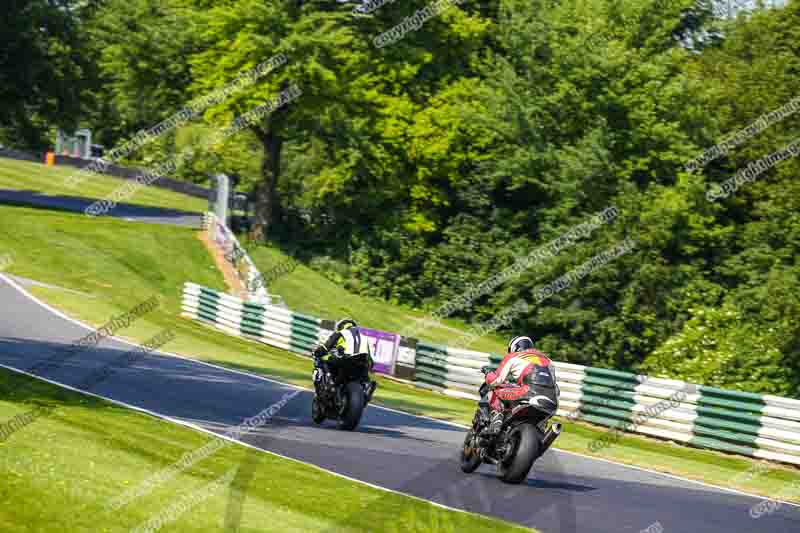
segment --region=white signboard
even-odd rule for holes
[[[364,328],[359,328],[361,335],[366,338],[372,349],[373,367],[373,371],[393,375],[400,337],[397,334]]]

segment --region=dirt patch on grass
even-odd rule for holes
[[[211,238],[207,230],[197,232],[197,237],[205,246],[213,258],[217,268],[223,275],[228,294],[235,296],[242,299],[247,299],[248,294],[234,267],[225,258],[224,253]]]

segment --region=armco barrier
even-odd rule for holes
[[[323,328],[323,320],[287,310],[276,306],[251,303],[229,295],[191,283],[186,283],[183,290],[182,307],[182,316],[210,324],[226,333],[255,340],[303,355],[308,355],[314,346],[327,338],[332,330]]]
[[[161,176],[149,185],[153,187],[167,189],[172,191],[199,198],[205,199],[209,199],[210,189],[190,182],[170,178],[165,176]],[[145,174],[146,170],[122,166],[111,163],[107,163],[102,174],[109,175],[128,180],[133,180]],[[55,155],[55,164],[58,166],[66,165],[82,169],[92,164],[95,159],[85,159],[64,155]]]
[[[561,391],[559,415],[600,425],[685,443],[694,446],[800,465],[800,400],[733,391],[685,383],[680,381],[643,376],[630,373],[555,362],[557,377]],[[454,396],[477,399],[477,390],[483,379],[479,369],[483,366],[500,364],[501,356],[453,348],[418,341],[415,379],[420,386]]]
[[[166,177],[160,177],[149,185],[153,187],[167,189],[172,191],[199,198],[208,199],[211,189],[193,183]],[[35,154],[2,146],[0,146],[0,157],[34,162],[45,163],[45,154]],[[141,169],[125,167],[108,163],[103,174],[109,175],[129,180],[133,180],[142,175],[145,171]],[[66,165],[82,169],[93,163],[95,159],[85,159],[56,154],[54,158],[55,165]]]
[[[3,146],[0,145],[0,157],[41,163],[44,162],[44,156],[40,154],[35,154]]]

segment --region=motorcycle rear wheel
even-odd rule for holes
[[[461,454],[461,470],[466,473],[472,473],[479,467],[482,462],[477,448],[473,447],[475,436],[474,429],[471,428],[465,438]]]
[[[339,424],[339,428],[350,431],[353,430],[358,424],[362,415],[365,403],[364,391],[360,384],[356,382],[351,382],[346,385],[346,389],[344,393],[345,406]]]
[[[506,459],[498,462],[498,475],[502,481],[512,484],[518,484],[526,479],[538,454],[541,443],[540,435],[536,428],[530,424],[524,423],[512,429],[508,438],[508,445],[514,447],[510,456]]]

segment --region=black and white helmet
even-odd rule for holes
[[[335,323],[335,331],[339,332],[350,327],[357,327],[357,323],[351,318],[344,318]]]
[[[513,338],[510,342],[508,346],[507,353],[513,353],[520,352],[534,348],[533,342],[531,338],[526,336],[519,336]]]

